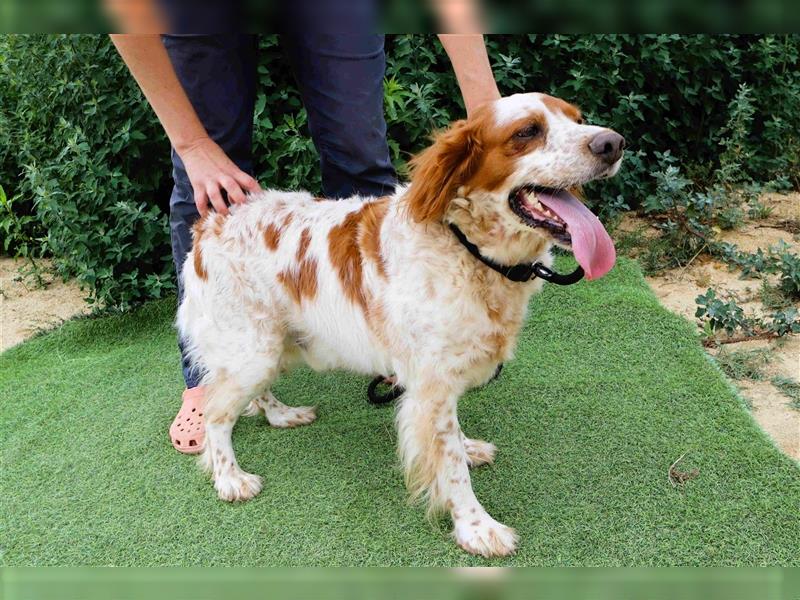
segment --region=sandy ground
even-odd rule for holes
[[[726,264],[701,256],[683,269],[675,269],[646,278],[655,293],[667,308],[695,322],[696,297],[710,288],[731,294],[748,315],[761,315],[768,311],[761,304],[759,294],[761,279],[740,279],[740,272],[731,270]],[[768,381],[742,380],[735,382],[742,394],[751,404],[754,418],[784,452],[800,461],[800,411],[789,407],[789,400]],[[760,248],[765,249],[781,240],[791,245],[796,253],[800,250],[800,238],[795,227],[800,221],[800,194],[765,194],[761,199],[762,203],[773,208],[772,214],[765,219],[747,223],[738,230],[720,232],[722,240],[736,244],[740,250],[752,252]],[[762,347],[770,347],[770,362],[764,369],[766,377],[782,376],[800,380],[800,336],[795,335],[780,341],[757,340],[725,345],[726,351],[747,350]],[[647,237],[658,234],[646,221],[627,215],[619,228],[624,231],[640,230]],[[718,351],[710,350],[713,355]]]
[[[86,295],[73,281],[63,282],[58,278],[54,278],[48,271],[50,264],[46,261],[41,261],[43,271],[44,287],[39,287],[33,279],[21,277],[18,269],[26,264],[23,260],[0,256],[0,352],[23,341],[42,329],[48,329],[76,315],[91,312],[84,299]]]

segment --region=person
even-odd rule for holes
[[[174,186],[170,200],[170,228],[173,258],[178,278],[178,296],[182,295],[180,272],[191,245],[191,227],[196,219],[212,210],[227,215],[229,204],[240,204],[261,188],[253,176],[252,138],[257,76],[257,37],[249,34],[233,33],[190,35],[139,33],[111,35],[112,41],[162,124],[171,145]],[[310,133],[320,158],[323,195],[333,199],[355,195],[372,196],[392,193],[396,176],[390,160],[383,111],[384,37],[377,34],[321,34],[294,28],[296,32],[282,37],[307,114]],[[439,38],[453,66],[468,116],[480,105],[499,97],[482,34],[441,34]],[[173,445],[179,452],[198,453],[204,443],[202,374],[193,369],[180,339],[179,343],[185,386],[181,407],[169,430]],[[142,31],[163,27],[153,14],[124,14],[118,4],[116,15],[124,28]],[[371,24],[349,21],[352,30],[372,31]],[[462,12],[451,19],[464,19]]]

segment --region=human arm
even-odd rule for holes
[[[254,179],[236,166],[219,146],[209,136],[198,117],[179,81],[159,34],[142,34],[117,34],[111,36],[112,41],[159,119],[171,143],[182,160],[193,188],[195,203],[201,215],[207,214],[209,201],[217,212],[227,214],[227,207],[221,195],[224,188],[231,203],[244,203],[246,199],[245,193],[258,191],[260,187]]]
[[[462,95],[468,116],[472,114],[479,105],[501,97],[492,72],[482,34],[440,34],[439,38],[452,64]]]

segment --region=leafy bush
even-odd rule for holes
[[[696,299],[697,307],[695,317],[703,319],[705,326],[704,328],[712,333],[722,330],[731,335],[740,329],[751,331],[751,321],[745,317],[743,309],[732,299],[725,301],[717,297],[715,290],[708,288],[705,294],[699,295]]]
[[[768,319],[746,316],[743,310],[733,298],[723,299],[718,297],[715,290],[708,288],[706,293],[696,297],[697,308],[695,315],[698,319],[706,339],[713,339],[717,332],[723,331],[729,336],[739,333],[746,337],[780,337],[794,333],[800,333],[800,312],[794,307],[789,307],[771,314]]]
[[[780,287],[784,294],[791,298],[800,299],[800,256],[791,252],[785,251],[778,255],[778,263],[777,267],[780,275]]]
[[[588,121],[614,127],[629,141],[625,165],[618,177],[586,189],[605,220],[658,194],[676,204],[662,219],[665,229],[693,227],[711,213],[718,226],[733,226],[740,217],[732,203],[717,207],[718,198],[733,193],[729,184],[775,180],[783,187],[800,183],[800,36],[544,35],[490,36],[487,42],[497,81],[503,94],[539,89],[580,104]],[[155,118],[106,36],[11,36],[0,37],[0,180],[23,229],[11,236],[4,228],[2,244],[11,252],[23,250],[24,240],[40,240],[30,251],[50,253],[61,274],[77,276],[99,303],[122,307],[163,293],[172,286],[166,214],[170,185],[168,145]],[[463,115],[460,96],[447,58],[433,35],[387,37],[386,111],[392,158],[401,171],[410,154],[426,144],[430,132]],[[255,142],[257,176],[267,186],[319,189],[318,159],[308,135],[305,112],[277,37],[261,38]],[[681,246],[681,256],[687,259],[704,246],[702,236]],[[720,186],[709,191],[695,187],[706,180]],[[682,192],[690,192],[692,206],[679,204]]]
[[[751,88],[743,83],[728,107],[728,121],[721,131],[719,144],[723,149],[716,169],[707,168],[706,182],[695,182],[684,175],[678,165],[680,161],[668,150],[662,153],[654,152],[660,168],[651,174],[656,183],[655,191],[643,202],[643,211],[658,221],[657,227],[662,233],[661,237],[649,244],[648,252],[643,256],[645,269],[650,272],[686,263],[703,251],[717,255],[750,270],[757,264],[742,256],[735,247],[717,241],[717,231],[734,229],[744,223],[745,209],[749,215],[763,216],[767,210],[758,199],[762,192],[780,185],[773,181],[765,184],[755,181],[747,171],[747,166],[753,161],[754,153],[746,141],[753,125],[755,111]],[[760,259],[761,255],[751,257],[754,262]]]
[[[786,300],[791,301],[800,299],[800,255],[793,252],[787,243],[781,241],[765,250],[759,248],[755,253],[740,252],[733,244],[721,244],[716,251],[728,264],[739,266],[744,277],[760,277],[765,274],[774,273],[779,276],[779,284],[778,289]]]
[[[102,304],[125,306],[146,298],[159,297],[163,290],[173,288],[164,202],[167,198],[168,147],[159,127],[136,86],[105,36],[4,36],[0,42],[0,88],[3,121],[10,125],[13,156],[6,155],[4,165],[11,159],[13,177],[6,186],[14,189],[12,207],[37,216],[26,235],[41,238],[44,249],[54,257],[57,270],[64,276],[73,275],[92,292],[93,299]]]

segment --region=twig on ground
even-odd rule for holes
[[[680,272],[677,278],[678,282],[682,280],[686,270],[692,263],[701,253],[703,250],[707,248],[707,244],[703,244],[703,245],[697,252],[686,264],[681,267]]]
[[[748,335],[731,336],[720,339],[715,337],[707,338],[702,341],[703,346],[708,347],[717,347],[724,344],[728,344],[754,340],[767,339],[771,339],[779,337],[776,332],[768,331],[764,331]]]
[[[668,480],[672,487],[676,487],[676,483],[673,479],[673,470],[678,463],[683,459],[686,453],[685,452],[671,464],[668,470]]]
[[[677,464],[685,457],[686,453],[685,451],[683,454],[670,465],[668,472],[668,480],[674,489],[677,485],[682,485],[688,480],[693,479],[699,475],[699,469],[695,468],[687,472],[680,471],[676,469]]]

